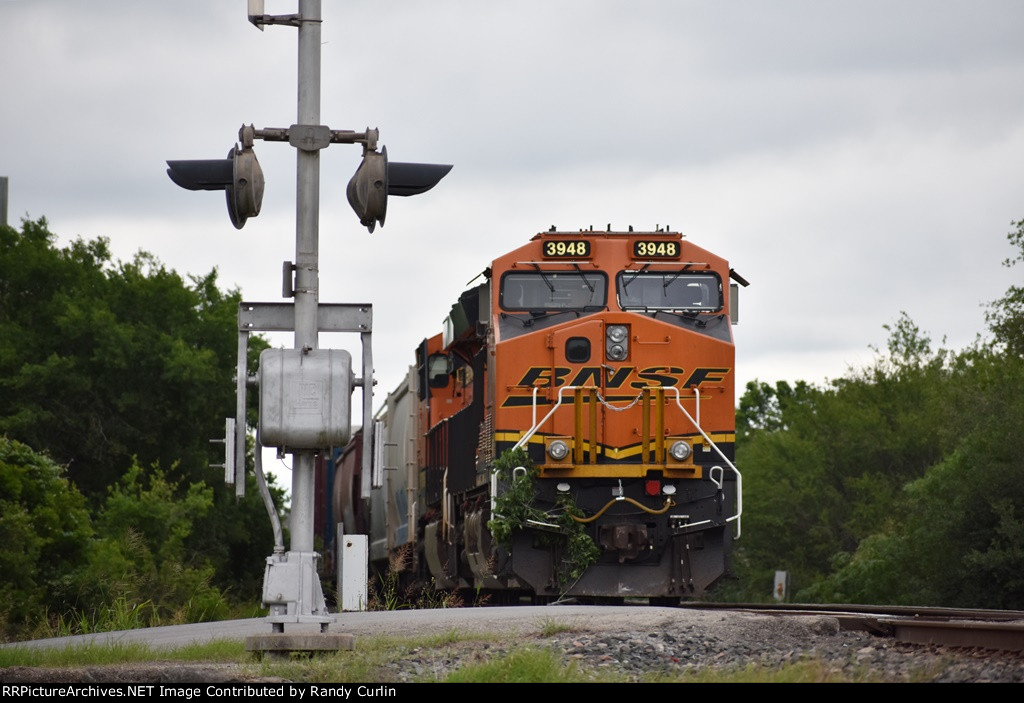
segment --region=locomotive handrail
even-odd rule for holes
[[[537,394],[539,387],[535,386],[533,390],[533,411],[533,425],[514,446],[513,449],[519,449],[523,447],[536,432],[554,413],[562,405],[562,392],[566,390],[573,390],[584,387],[580,386],[563,386],[558,389],[559,393],[556,403],[540,422],[536,422],[537,406]]]
[[[702,436],[718,454],[721,459],[726,463],[736,476],[737,485],[736,498],[737,509],[736,514],[726,519],[727,522],[736,521],[736,539],[740,537],[741,533],[742,495],[742,475],[733,463],[705,432],[699,423],[700,411],[700,392],[698,387],[694,386],[695,405],[697,417],[695,420],[682,405],[678,387],[669,387],[674,391],[676,404],[683,413],[691,422]],[[715,482],[721,491],[722,482]],[[720,467],[712,467],[711,472],[715,469]]]
[[[728,466],[735,476],[737,485],[736,498],[736,513],[726,519],[726,523],[736,521],[736,539],[741,536],[742,495],[742,475],[734,464],[703,429],[700,425],[700,392],[698,387],[694,387],[696,418],[683,407],[678,387],[671,386],[667,389],[675,392],[675,404],[693,425],[704,439]],[[521,449],[539,429],[558,409],[562,404],[563,391],[582,389],[586,386],[562,386],[558,388],[558,396],[554,405],[541,420],[537,422],[537,394],[540,387],[534,386],[532,396],[532,426],[514,446],[513,449]],[[635,399],[627,406],[617,407],[608,402],[600,393],[596,393],[598,401],[604,406],[613,411],[626,411],[640,401],[646,389],[642,389]],[[715,481],[721,490],[721,481]]]

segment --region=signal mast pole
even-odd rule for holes
[[[318,349],[318,316],[319,294],[318,265],[320,149],[304,149],[296,148],[297,158],[295,318],[294,349],[305,350]],[[321,58],[321,0],[300,0],[298,36],[298,98],[297,125],[320,126]],[[291,512],[291,552],[314,552],[313,508],[314,504],[314,451],[298,451],[293,454]]]

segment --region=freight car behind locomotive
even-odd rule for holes
[[[381,484],[367,493],[369,482],[359,475],[359,440],[349,446],[334,466],[334,517],[348,533],[369,534],[370,561],[383,566],[400,549],[407,558],[390,562],[430,581],[436,589],[469,589],[542,599],[569,596],[597,598],[645,597],[665,601],[700,596],[727,572],[732,541],[739,536],[742,479],[734,463],[735,356],[732,328],[736,315],[735,281],[746,284],[721,258],[673,232],[562,232],[551,230],[493,261],[480,284],[462,294],[438,333],[420,342],[405,380],[389,394],[374,423],[374,473]]]

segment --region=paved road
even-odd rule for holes
[[[646,606],[604,606],[554,605],[418,610],[378,611],[338,614],[328,629],[329,633],[347,633],[359,637],[380,635],[395,636],[422,636],[450,631],[499,633],[511,637],[520,632],[538,630],[549,624],[563,624],[578,628],[623,631],[658,627],[688,621],[695,622],[722,615],[676,608],[654,608]],[[271,626],[264,618],[168,626],[28,641],[1,646],[38,647],[63,647],[99,643],[145,643],[153,648],[172,648],[223,639],[243,640],[251,635],[264,635],[271,632]],[[292,634],[320,632],[319,624],[307,625],[285,625],[285,632]]]

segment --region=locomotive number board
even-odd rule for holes
[[[680,254],[680,247],[678,241],[637,240],[633,242],[633,258],[640,258],[655,259],[660,258],[678,258]]]
[[[591,256],[591,242],[584,240],[548,240],[543,243],[543,256],[546,258],[585,258]]]

